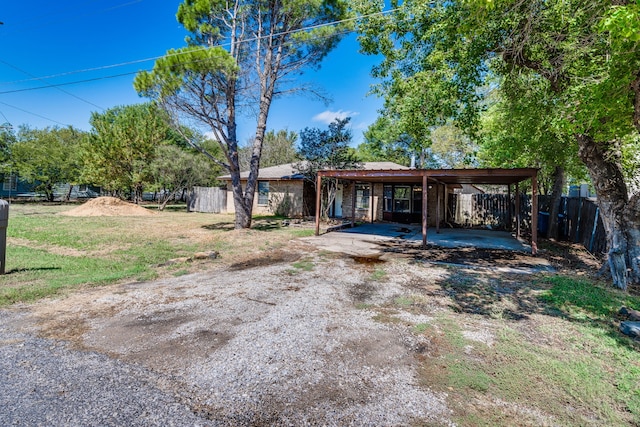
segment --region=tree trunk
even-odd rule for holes
[[[635,195],[630,202],[620,163],[620,152],[615,141],[606,143],[599,143],[595,141],[588,135],[578,135],[579,155],[581,159],[587,167],[597,194],[600,213],[607,236],[608,252],[608,262],[614,285],[619,288],[626,290],[629,284],[640,283],[640,214],[638,210],[640,206],[640,195]]]
[[[549,213],[550,217],[549,219],[548,238],[554,239],[558,239],[558,216],[560,208],[560,204],[562,195],[562,191],[565,185],[565,172],[563,166],[556,166],[554,172],[554,180],[553,189],[551,195],[551,201]]]
[[[70,201],[70,199],[73,189],[74,185],[73,184],[69,184],[69,190],[66,195],[65,201],[68,202]]]

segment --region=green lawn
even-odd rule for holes
[[[182,209],[169,209],[151,216],[87,217],[64,216],[59,213],[72,209],[74,205],[11,204],[7,233],[6,274],[0,277],[0,306],[20,301],[28,301],[54,294],[66,289],[112,283],[123,280],[148,280],[163,275],[182,274],[236,257],[284,245],[291,238],[312,234],[312,230],[281,227],[281,220],[275,217],[257,217],[254,222],[254,229],[238,231],[233,229],[233,215],[218,215],[186,212]],[[220,252],[220,260],[176,263],[164,266],[169,260],[191,257],[195,252],[215,250]]]

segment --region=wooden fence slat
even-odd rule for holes
[[[226,212],[226,189],[215,187],[194,187],[190,194],[188,207],[190,212],[218,213]]]
[[[605,253],[607,249],[606,234],[595,202],[584,198],[562,197],[560,204],[559,214],[563,217],[555,218],[549,218],[549,221],[558,221],[559,238],[578,243],[593,253]],[[513,216],[517,218],[514,206],[516,196],[511,197],[503,194],[454,194],[449,200],[450,212],[451,216],[446,218],[447,222],[466,227],[491,226],[491,228],[504,230],[511,228],[509,211],[513,211]],[[520,193],[520,217],[522,225],[530,230],[531,226],[531,197]],[[538,196],[538,204],[541,212],[549,212],[551,207],[551,196]]]

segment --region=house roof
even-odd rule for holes
[[[296,167],[299,163],[290,163],[269,167],[259,169],[258,179],[263,180],[297,180],[304,179],[304,175],[299,172]],[[361,168],[356,170],[364,171],[367,170],[406,170],[410,168],[391,162],[363,162]],[[249,171],[245,171],[240,174],[241,181],[248,179]],[[218,178],[222,180],[231,180],[231,175],[223,175]]]
[[[297,163],[288,163],[259,169],[258,179],[265,180],[294,180],[303,179],[304,175],[298,172],[295,167]],[[244,180],[248,179],[249,171],[245,171],[240,173],[240,178]],[[222,180],[231,180],[231,175],[229,174],[218,177]]]
[[[425,175],[429,182],[436,182],[449,185],[458,184],[487,184],[506,185],[518,183],[533,177],[537,177],[537,168],[502,169],[407,169],[396,170],[389,169],[383,170],[325,170],[319,172],[319,176],[368,182],[377,182],[420,183]]]

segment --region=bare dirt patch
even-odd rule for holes
[[[328,253],[317,249],[308,241],[292,241],[240,254],[203,272],[144,283],[132,283],[80,291],[63,298],[20,307],[29,312],[34,326],[44,338],[67,340],[82,349],[109,355],[112,359],[144,367],[159,377],[162,388],[176,395],[207,425],[453,425],[452,420],[462,420],[461,425],[555,425],[569,419],[574,425],[589,424],[590,409],[576,402],[565,420],[562,407],[568,399],[566,390],[540,387],[533,373],[514,385],[514,397],[492,395],[492,374],[525,356],[498,352],[505,340],[519,341],[549,354],[556,349],[574,351],[564,338],[575,333],[574,326],[557,316],[547,316],[535,295],[546,286],[543,279],[553,252],[538,257],[505,251],[405,247],[382,245],[379,254]],[[566,265],[559,258],[554,265],[569,270],[577,265],[579,256]],[[245,242],[255,238],[250,231],[232,235]],[[507,273],[496,266],[521,270]]]
[[[255,259],[219,267],[208,272],[161,280],[151,283],[135,283],[80,291],[60,300],[43,301],[30,307],[35,324],[43,337],[72,341],[77,348],[104,353],[115,359],[144,366],[164,378],[163,386],[178,394],[193,412],[216,425],[295,425],[409,425],[413,422],[449,425],[444,397],[417,384],[414,353],[395,332],[373,319],[374,314],[357,309],[350,290],[367,281],[369,273],[351,259],[328,257],[308,245],[294,243],[289,247],[276,250]],[[293,266],[302,257],[313,267],[308,269]],[[378,287],[372,293],[378,295],[385,292]]]
[[[122,200],[114,197],[100,197],[92,199],[77,207],[60,213],[62,215],[82,217],[97,216],[148,216],[155,215],[155,212],[149,210],[141,206],[131,203]]]

